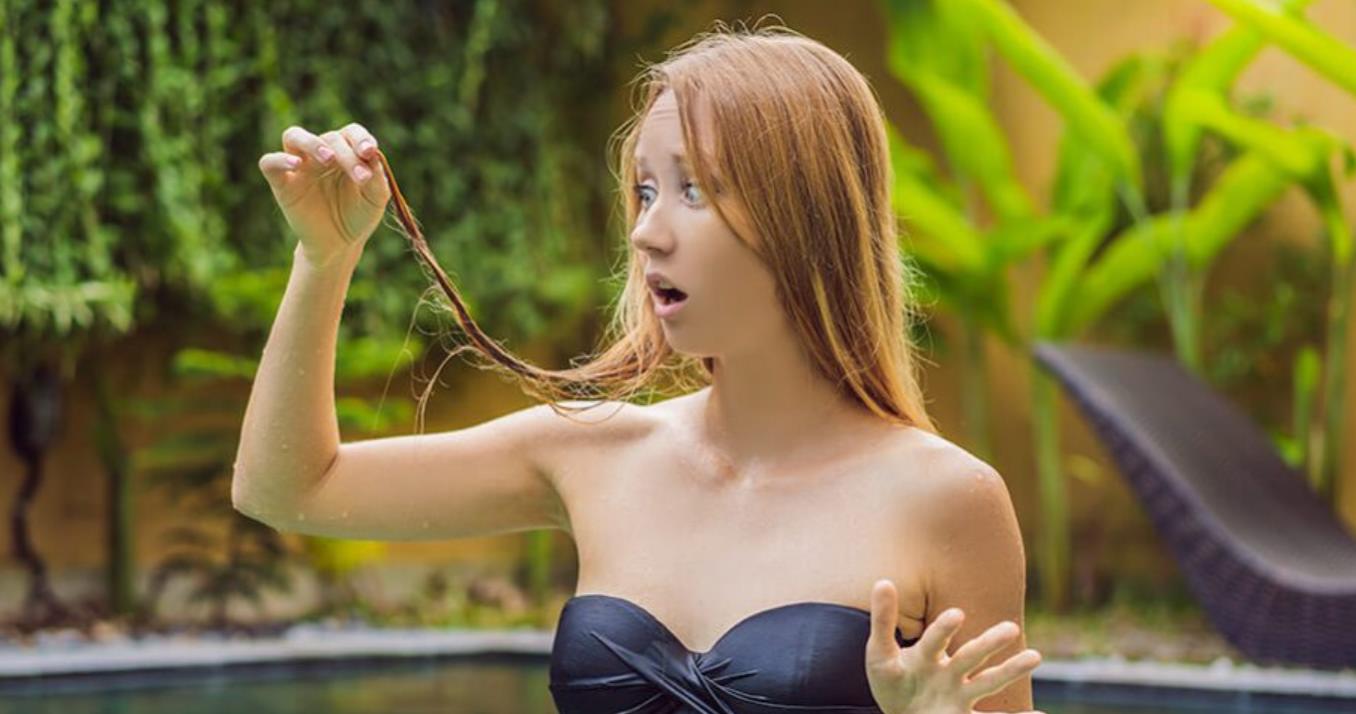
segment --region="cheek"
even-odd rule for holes
[[[691,238],[683,244],[689,258],[678,261],[694,269],[694,290],[700,290],[706,304],[719,306],[717,310],[742,316],[763,313],[770,305],[776,305],[775,282],[771,274],[760,258],[721,219],[719,214],[713,208],[687,214],[685,224],[678,228],[679,234]]]
[[[717,256],[711,256],[711,260],[707,262],[715,291],[720,294],[722,302],[729,310],[742,314],[765,311],[777,303],[774,277],[762,261],[731,234]]]

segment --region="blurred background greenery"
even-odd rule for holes
[[[0,614],[20,630],[113,617],[146,626],[182,618],[215,625],[341,614],[423,623],[543,623],[573,587],[574,559],[563,533],[533,532],[442,544],[361,543],[280,535],[230,510],[228,486],[245,397],[288,275],[293,243],[255,164],[291,123],[323,130],[359,120],[378,137],[436,253],[486,331],[541,364],[558,365],[593,347],[618,284],[608,278],[624,252],[605,142],[628,112],[634,72],[718,18],[755,20],[765,12],[844,53],[875,85],[890,121],[896,205],[907,231],[900,244],[922,267],[926,320],[915,333],[930,363],[925,385],[944,435],[995,465],[1008,481],[1028,544],[1032,606],[1052,614],[1188,600],[1179,577],[1112,466],[1028,355],[1036,339],[1102,342],[1170,352],[1246,410],[1286,458],[1349,523],[1356,523],[1356,472],[1347,434],[1351,236],[1345,207],[1353,161],[1345,118],[1355,86],[1356,36],[1334,36],[1325,26],[1356,26],[1351,9],[1337,2],[1220,0],[1065,5],[1047,0],[886,0],[845,3],[723,1],[673,7],[651,2],[482,0],[442,3],[44,2],[0,0],[0,355],[10,448],[0,455],[10,527],[0,539],[13,557],[0,572]],[[429,297],[430,280],[396,230],[384,228],[370,241],[344,307],[336,379],[345,440],[412,432],[415,393],[434,388],[427,431],[458,428],[526,405],[509,384],[461,365],[439,368],[453,324]]]

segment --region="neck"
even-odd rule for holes
[[[789,471],[793,465],[811,455],[813,449],[823,450],[825,442],[860,431],[880,421],[840,392],[828,380],[815,371],[808,358],[799,348],[767,348],[746,354],[715,357],[712,386],[704,390],[705,397],[699,401],[699,424],[706,439],[734,473],[751,481]]]

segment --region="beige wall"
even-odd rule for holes
[[[1142,0],[1130,3],[1107,0],[1019,0],[1019,12],[1085,77],[1097,77],[1131,49],[1161,46],[1182,37],[1210,38],[1231,25],[1231,21],[1205,0]],[[1332,130],[1348,141],[1356,140],[1356,100],[1283,52],[1268,47],[1240,77],[1237,88],[1245,94],[1266,93],[1274,98],[1278,117],[1302,119]],[[1049,186],[1054,169],[1050,147],[1061,127],[1056,115],[1011,71],[1000,65],[993,103],[1004,118],[1021,178],[1027,186],[1039,191]],[[1318,248],[1315,238],[1319,225],[1314,211],[1299,190],[1290,190],[1282,202],[1227,253],[1212,275],[1212,284],[1227,282],[1230,275],[1253,275],[1265,280],[1265,265],[1247,265],[1259,255],[1247,244],[1271,240],[1289,241]],[[1339,513],[1350,529],[1356,532],[1356,442],[1349,435],[1356,432],[1356,384],[1348,381],[1344,471],[1341,478]],[[1317,25],[1349,45],[1356,45],[1356,5],[1342,0],[1316,0],[1306,15]],[[1355,216],[1356,182],[1346,181],[1340,188],[1350,216]],[[1356,374],[1356,333],[1349,335],[1347,375]],[[1029,300],[1039,265],[1026,272],[1027,290],[1017,292]],[[1014,362],[1005,374],[1021,373],[1020,362]],[[1276,390],[1289,391],[1289,382],[1273,386]],[[1266,290],[1264,282],[1255,288]]]

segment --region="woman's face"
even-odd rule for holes
[[[786,329],[783,311],[775,296],[775,282],[769,269],[723,220],[711,204],[712,197],[707,188],[697,185],[686,155],[677,102],[671,90],[662,91],[643,121],[635,148],[638,213],[630,242],[646,272],[659,272],[687,296],[674,314],[663,316],[664,308],[651,289],[651,307],[661,314],[660,321],[673,350],[696,357],[723,357],[732,353],[744,353],[766,344],[771,331]],[[748,236],[743,212],[729,200],[721,206]],[[703,137],[711,136],[708,126],[697,127]]]

